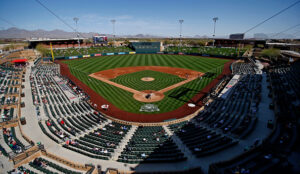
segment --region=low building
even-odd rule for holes
[[[50,47],[50,43],[52,43],[53,48],[63,48],[74,47],[78,47],[78,38],[66,39],[52,39],[46,38],[48,39],[35,39],[27,40],[28,44],[29,43],[28,47],[31,48],[36,48],[37,45],[41,44],[47,47]],[[80,41],[81,46],[88,46],[83,42],[83,38],[79,38],[79,43]]]
[[[242,48],[248,45],[252,45],[254,47],[265,48],[266,46],[266,40],[247,39],[222,39],[219,38],[215,39],[215,46],[220,47],[234,47],[236,48],[240,46]],[[212,42],[210,42],[209,45],[212,45]]]

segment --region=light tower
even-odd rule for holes
[[[218,17],[214,17],[213,19],[214,23],[214,27],[213,38],[213,47],[215,42],[214,36],[215,38],[215,33],[216,23],[218,19]]]
[[[76,27],[76,30],[77,34],[76,32],[78,40],[78,45],[80,49],[80,43],[79,36],[78,29],[77,25],[79,18],[75,17],[73,19],[75,23]]]
[[[179,20],[180,26],[180,37],[179,50],[179,52],[181,48],[181,44],[182,40],[181,42],[182,34],[182,23],[185,21],[182,19]]]
[[[115,45],[115,26],[116,20],[114,19],[112,19],[111,22],[113,25],[113,37],[114,47]]]

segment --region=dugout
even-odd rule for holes
[[[160,42],[131,42],[129,45],[129,47],[133,49],[137,53],[155,53],[160,52],[161,44]]]

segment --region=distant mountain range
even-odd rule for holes
[[[21,29],[13,27],[5,30],[0,30],[0,38],[22,38],[26,39],[31,38],[75,38],[76,36],[77,35],[73,32],[68,32],[61,30],[55,29],[57,30],[48,31],[40,29],[31,31],[29,30]],[[81,37],[89,38],[98,33],[90,32],[88,33],[80,33],[81,35]]]
[[[24,39],[37,38],[75,38],[76,34],[73,32],[69,32],[61,30],[57,30],[59,29],[49,31],[40,29],[36,30],[27,30],[13,27],[5,30],[0,30],[0,38]],[[256,39],[268,39],[272,37],[276,39],[280,39],[284,38],[289,39],[295,39],[296,37],[292,35],[288,34],[281,33],[281,34],[274,36],[276,34],[255,33],[253,38]],[[115,37],[130,38],[171,38],[168,36],[159,36],[147,34],[139,34],[135,35],[118,35]],[[112,36],[111,34],[103,34],[92,32],[80,32],[80,37],[87,38],[92,38],[92,36],[97,35],[97,34],[109,37],[113,37]],[[194,36],[183,36],[186,38],[210,38],[206,35],[200,36],[201,35],[196,35]],[[219,36],[216,38],[228,38],[228,36]]]
[[[57,30],[59,29],[49,31],[40,29],[36,30],[29,30],[21,29],[13,27],[5,30],[0,30],[0,38],[16,38],[20,39],[39,38],[73,38],[77,37],[75,33],[73,32],[69,32],[61,30]],[[142,34],[139,34],[135,35],[127,35],[117,36],[115,37],[132,38],[158,38],[163,36],[158,36],[146,34],[147,35]],[[92,36],[96,35],[100,35],[109,37],[113,37],[112,36],[111,34],[103,34],[92,32],[87,32],[89,33],[84,32],[80,32],[80,37],[87,38],[92,38]]]
[[[49,31],[40,29],[36,30],[29,30],[21,29],[14,27],[4,30],[0,30],[0,38],[24,39],[35,38],[75,38],[76,34],[73,32],[69,32],[61,30],[57,30],[59,29]],[[130,38],[173,38],[175,37],[164,36],[160,36],[148,34],[137,34],[135,35],[118,35],[115,37]],[[100,35],[110,37],[114,37],[110,34],[103,34],[92,32],[87,32],[89,33],[84,32],[80,32],[80,37],[88,38],[92,38],[92,36],[96,35]],[[185,36],[185,38],[208,38],[208,36],[204,35],[203,36],[197,35],[193,36]]]

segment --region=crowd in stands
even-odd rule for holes
[[[0,107],[3,107],[3,109],[0,109],[1,119],[0,117],[0,122],[7,121],[11,119],[15,116],[15,109],[10,106],[17,105],[19,100],[17,96],[19,93],[20,77],[21,73],[20,69],[10,68],[1,66],[0,69]]]
[[[6,143],[11,149],[13,152],[17,153],[21,153],[24,149],[25,146],[16,138],[14,127],[10,128],[11,129],[7,128],[3,128],[3,136]]]
[[[31,170],[24,167],[25,166],[21,166],[8,172],[8,174],[37,174],[35,172],[31,171]]]

